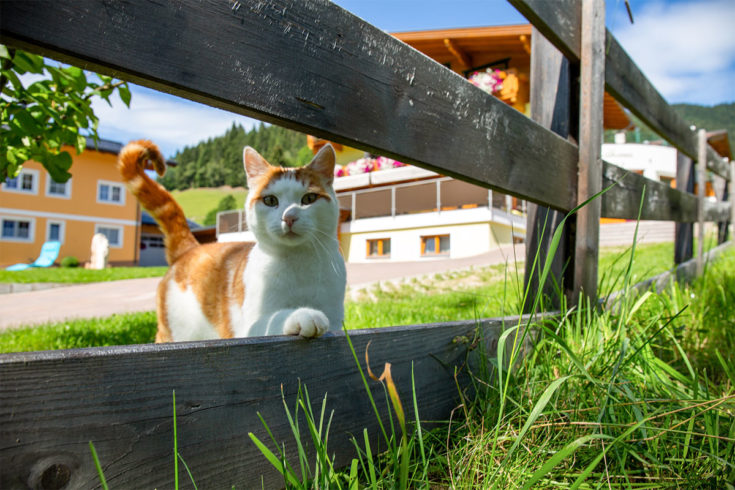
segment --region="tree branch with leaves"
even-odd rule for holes
[[[110,98],[116,91],[125,105],[129,107],[131,96],[127,83],[107,76],[95,74],[99,82],[89,78],[85,70],[72,66],[58,66],[48,63],[43,57],[0,45],[0,181],[17,176],[26,160],[34,160],[41,163],[56,182],[65,182],[72,176],[69,172],[73,159],[66,147],[73,147],[79,154],[86,148],[87,136],[98,142],[99,136],[97,132],[98,120],[92,108],[93,98],[98,97],[111,104]],[[25,78],[26,87],[21,77],[27,74],[34,75]]]

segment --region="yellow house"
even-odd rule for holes
[[[94,234],[99,233],[106,235],[110,243],[109,262],[114,265],[130,265],[138,262],[138,253],[140,212],[136,199],[127,191],[116,168],[116,157],[122,145],[113,141],[99,140],[97,147],[93,141],[88,140],[87,149],[77,156],[72,148],[67,149],[73,155],[72,178],[65,184],[54,182],[42,165],[34,161],[25,162],[20,174],[14,179],[9,179],[0,185],[0,266],[33,261],[38,255],[44,242],[57,239],[62,243],[58,260],[68,256],[74,256],[81,262],[89,261],[91,254],[91,241]]]

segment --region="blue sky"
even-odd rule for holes
[[[630,25],[623,0],[607,0],[606,25],[669,103],[692,103],[710,105],[735,101],[735,0],[631,0],[635,23]],[[132,139],[147,138],[157,142],[167,157],[171,157],[180,149],[221,134],[235,122],[249,128],[258,121],[137,86],[131,86],[133,94],[131,110],[117,100],[111,108],[104,103],[95,104],[95,109],[100,119],[100,137],[124,143]],[[387,32],[528,23],[506,0],[335,0],[337,4]]]

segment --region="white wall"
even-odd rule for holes
[[[648,144],[625,143],[627,144],[602,144],[602,159],[628,170],[635,171],[643,170],[643,176],[658,181],[663,177],[673,180],[676,176],[677,150],[672,147]]]
[[[362,263],[378,261],[400,261],[437,260],[473,256],[491,251],[499,244],[512,243],[511,220],[514,224],[515,234],[522,236],[525,232],[525,218],[516,218],[494,209],[495,219],[492,212],[486,208],[472,209],[398,216],[394,218],[388,217],[363,219],[343,224],[341,230],[341,245],[347,261],[355,263]],[[450,235],[450,252],[448,256],[421,256],[421,236]],[[367,240],[391,238],[391,253],[389,258],[370,258],[366,257],[367,247]]]

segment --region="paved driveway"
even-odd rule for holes
[[[156,287],[161,278],[145,278],[69,286],[35,291],[0,294],[0,329],[21,325],[28,325],[74,318],[87,318],[107,316],[112,314],[155,310],[155,297]],[[353,288],[361,288],[381,280],[397,280],[477,266],[491,265],[514,260],[514,254],[520,261],[524,260],[524,245],[515,245],[515,252],[512,246],[501,247],[489,253],[473,257],[457,259],[440,259],[412,262],[373,262],[365,264],[347,264],[348,285]]]

